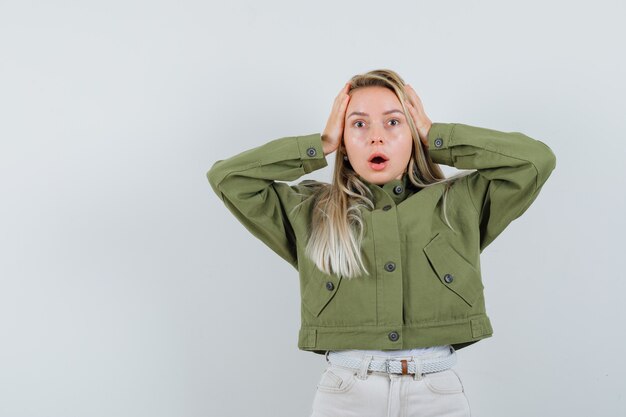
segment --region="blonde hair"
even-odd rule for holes
[[[349,279],[365,274],[369,275],[363,262],[361,247],[364,231],[364,226],[359,207],[374,209],[373,196],[372,192],[359,178],[348,161],[344,160],[345,150],[339,145],[336,156],[331,184],[315,181],[307,181],[303,184],[314,190],[310,198],[314,198],[313,210],[308,241],[305,250],[306,256],[310,258],[320,270],[328,274],[338,274]],[[432,161],[421,141],[406,103],[408,97],[403,79],[394,71],[386,69],[380,69],[353,76],[350,81],[350,92],[362,87],[381,86],[392,90],[399,100],[409,125],[413,141],[413,149],[407,172],[410,182],[419,188],[423,188],[446,182],[443,198],[443,207],[446,224],[454,231],[448,220],[446,212],[446,200],[447,192],[453,181],[473,171],[465,171],[447,178],[436,163]]]

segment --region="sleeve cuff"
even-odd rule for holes
[[[324,154],[320,132],[308,135],[298,136],[297,140],[304,171],[305,173],[309,173],[327,166],[328,162]]]
[[[448,165],[449,166],[453,166],[451,143],[454,127],[454,123],[433,123],[430,128],[427,139],[428,145],[428,151],[431,158],[435,163]]]

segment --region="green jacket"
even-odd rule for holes
[[[301,304],[301,324],[298,340],[299,349],[322,354],[327,350],[350,349],[394,350],[450,344],[457,350],[491,336],[493,332],[485,307],[479,255],[512,221],[522,215],[535,199],[556,165],[555,155],[547,145],[518,132],[509,133],[461,124],[433,123],[428,135],[429,153],[435,163],[476,171],[457,180],[449,191],[446,204],[448,219],[456,232],[447,227],[441,209],[444,184],[421,189],[413,186],[406,175],[381,186],[365,182],[375,195],[375,210],[362,209],[365,231],[362,247],[365,265],[370,275],[350,279],[323,273],[304,254],[312,207],[311,189],[304,180],[293,186],[286,183],[328,165],[319,133],[280,138],[215,163],[207,173],[210,184],[224,204],[248,230],[299,271]],[[304,201],[295,211],[291,209]]]

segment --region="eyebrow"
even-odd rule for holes
[[[360,112],[354,111],[348,115],[348,119],[349,118],[355,115],[362,116],[368,116],[370,115],[364,112]],[[403,116],[404,114],[405,113],[400,110],[396,109],[392,109],[381,114],[385,115],[393,113],[401,113]]]

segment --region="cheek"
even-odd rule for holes
[[[353,129],[349,127],[345,127],[347,128],[344,128],[344,137],[353,142],[356,143],[362,142],[363,140],[366,136],[365,129]]]
[[[349,128],[348,127],[344,127],[342,139],[343,143],[347,146],[350,146],[351,144],[354,140],[353,135]]]
[[[346,148],[351,149],[356,149],[360,147],[363,143],[363,139],[357,134],[356,133],[350,130],[349,131],[345,131],[343,138],[343,142]]]
[[[412,153],[413,147],[413,142],[409,134],[409,139],[402,142],[401,151],[407,161],[410,159]]]

